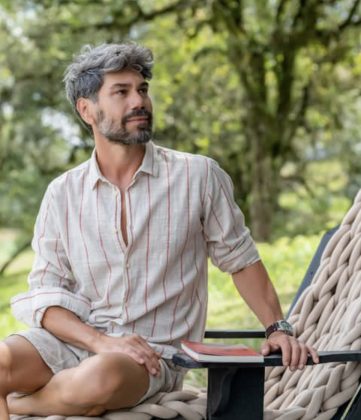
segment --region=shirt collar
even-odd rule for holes
[[[154,143],[150,140],[145,146],[145,154],[142,162],[140,166],[136,172],[134,176],[135,178],[141,171],[157,178],[159,171],[159,163],[157,157],[156,149]],[[109,179],[108,181],[101,172],[96,157],[96,149],[94,149],[91,156],[89,164],[90,164],[89,171],[90,181],[92,189],[94,189],[98,181],[100,180],[104,182],[109,183]]]
[[[158,176],[159,168],[159,163],[157,157],[156,149],[154,143],[150,140],[145,146],[146,148],[144,157],[142,163],[138,169],[136,173],[143,172],[153,176],[156,177]]]
[[[93,190],[99,180],[109,183],[109,182],[103,175],[100,170],[96,157],[96,150],[94,147],[94,149],[91,156],[89,164],[89,174],[90,184],[92,188]]]

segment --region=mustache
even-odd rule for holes
[[[138,109],[140,110],[135,110],[130,112],[123,117],[122,120],[122,124],[125,124],[129,119],[137,117],[147,117],[149,121],[152,121],[152,113],[149,111],[145,109]]]

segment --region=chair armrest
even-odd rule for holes
[[[178,353],[173,356],[173,361],[175,364],[189,369],[194,368],[216,368],[235,367],[240,368],[276,366],[282,366],[282,355],[278,353],[265,356],[263,362],[253,362],[255,363],[243,362],[222,363],[214,362],[198,362],[193,359],[184,353]],[[351,350],[347,351],[320,351],[318,352],[320,363],[340,362],[361,361],[361,351],[356,351]],[[307,365],[312,365],[314,364],[310,355],[307,360]]]
[[[265,338],[265,331],[263,330],[206,330],[205,333],[205,338]]]

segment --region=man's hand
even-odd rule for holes
[[[295,338],[287,335],[280,331],[278,331],[271,334],[269,338],[263,343],[261,351],[264,356],[268,355],[273,352],[281,351],[283,364],[285,366],[289,366],[290,370],[302,369],[305,367],[308,355],[310,354],[314,363],[319,363],[317,351],[311,347],[299,341]]]
[[[96,353],[105,353],[109,352],[118,353],[123,353],[131,357],[138,363],[145,366],[149,373],[155,376],[158,376],[160,372],[159,358],[162,356],[154,350],[143,338],[135,334],[129,336],[117,337],[109,336],[102,334],[100,334],[94,344],[92,350]]]
[[[138,363],[145,366],[149,373],[156,376],[160,371],[159,359],[161,355],[153,350],[143,338],[137,335],[133,335],[122,337],[118,337],[108,336],[80,320],[73,312],[61,307],[55,306],[47,308],[42,320],[42,326],[61,340],[65,342],[86,350],[97,354],[110,352],[123,353],[134,359]]]

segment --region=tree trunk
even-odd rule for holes
[[[277,197],[275,185],[277,182],[277,174],[274,174],[272,170],[272,166],[270,157],[265,155],[256,160],[253,161],[252,166],[249,207],[250,214],[252,235],[257,241],[267,241],[271,238],[273,216]]]
[[[269,128],[266,129],[266,123],[259,120],[258,123],[249,120],[246,129],[247,142],[249,146],[248,163],[250,174],[248,181],[250,225],[253,237],[259,241],[269,241],[272,233],[272,225],[274,212],[276,208],[279,190],[279,169],[272,154],[272,134]]]

